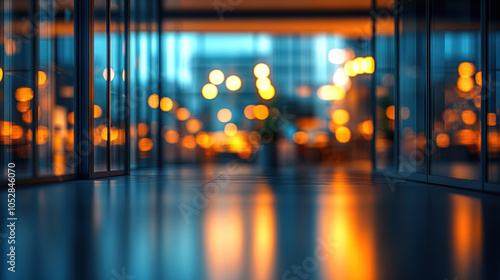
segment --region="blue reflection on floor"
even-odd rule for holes
[[[265,172],[254,166],[233,165],[198,167],[171,167],[162,171],[139,171],[132,175],[92,181],[82,181],[32,187],[19,187],[17,191],[17,237],[16,274],[8,272],[5,260],[8,245],[5,238],[1,240],[2,256],[2,279],[137,279],[260,279],[459,279],[500,279],[500,196],[410,182],[399,182],[393,188],[382,178],[373,178],[365,172],[347,172],[330,168],[295,167]],[[1,201],[6,201],[6,193],[2,190]],[[6,221],[6,212],[2,210],[2,221]],[[5,237],[5,225],[0,231]]]

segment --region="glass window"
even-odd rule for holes
[[[74,125],[75,121],[74,70],[74,9],[72,1],[63,1],[50,0],[37,2],[38,10],[22,1],[3,1],[0,7],[0,108],[0,139],[2,146],[0,153],[0,159],[4,166],[11,162],[15,163],[18,178],[27,178],[66,175],[75,173],[74,156]]]
[[[456,178],[480,180],[480,113],[481,87],[477,77],[481,75],[480,3],[472,0],[445,0],[443,1],[432,1],[431,30],[431,79],[432,107],[431,112],[432,128],[431,135],[434,147],[431,151],[430,158],[431,169],[429,174]]]
[[[30,9],[21,1],[5,0],[0,7],[0,86],[1,96],[0,103],[1,107],[0,116],[0,134],[2,147],[1,152],[2,167],[11,162],[16,163],[16,173],[19,178],[34,176],[33,140],[33,134],[34,126],[32,117],[34,104],[33,40],[32,42],[33,27],[26,19],[30,17]],[[2,171],[2,177],[6,178],[7,170],[5,167]],[[44,131],[44,135],[48,135],[48,131]]]
[[[417,173],[422,174],[426,174],[426,125],[425,121],[426,107],[426,52],[427,48],[426,31],[426,12],[425,1],[401,0],[399,47],[400,54],[399,81],[399,123],[400,127],[399,134],[400,147],[399,166],[399,171],[408,174]]]
[[[73,2],[69,1],[62,2],[54,0],[39,2],[39,43],[39,66],[37,88],[38,86],[38,102],[39,116],[37,134],[37,150],[39,157],[38,167],[40,176],[72,174],[74,170],[74,141],[75,107],[75,93],[74,86],[75,82],[74,69],[75,65],[74,46],[74,33]],[[57,17],[64,13],[65,17]]]
[[[375,44],[376,52],[375,59],[376,63],[375,80],[376,90],[375,88],[376,100],[376,125],[375,140],[376,170],[395,169],[394,140],[394,130],[396,113],[395,110],[395,79],[396,67],[395,44],[395,28],[394,18],[392,13],[386,0],[378,3],[380,9],[377,14],[376,25]]]
[[[125,0],[113,0],[111,3],[111,43],[111,68],[115,73],[115,78],[111,80],[111,158],[111,170],[125,170],[126,143],[125,134],[127,112],[125,86],[125,82],[127,78],[125,60],[127,52],[127,48],[125,40],[125,21]]]
[[[120,79],[120,73],[115,73],[114,68],[108,71],[107,67],[108,53],[108,43],[106,30],[107,28],[107,14],[106,0],[95,0],[94,3],[94,117],[94,171],[96,172],[108,170],[107,152],[108,144],[107,138],[108,136],[108,76],[110,80]]]

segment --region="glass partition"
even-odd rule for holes
[[[107,36],[107,26],[108,10],[107,0],[94,0],[94,27],[93,31],[94,49],[94,76],[93,74],[94,82],[93,96],[94,104],[93,112],[94,124],[94,172],[107,171],[109,162],[108,159],[108,135],[109,117],[108,102],[109,98],[108,79],[112,81],[119,78],[120,74],[115,73],[114,69],[108,70],[108,46],[109,42]]]
[[[430,71],[431,81],[431,118],[432,122],[431,139],[434,148],[430,155],[430,174],[435,175],[460,179],[480,180],[480,156],[481,144],[480,140],[481,126],[481,84],[480,77],[482,72],[481,63],[480,3],[472,0],[445,0],[443,1],[432,1],[431,28],[431,67]]]
[[[126,6],[128,2],[124,0],[94,0],[94,90],[93,94],[94,106],[94,172],[125,171],[128,163],[126,162],[128,150],[127,148],[126,129],[129,105],[127,101],[126,83],[129,75],[126,70],[126,57],[128,53],[128,47],[126,43]]]
[[[396,92],[396,66],[395,37],[394,6],[393,1],[377,1],[377,7],[375,43],[375,72],[374,76],[375,90],[375,114],[376,118],[375,145],[375,161],[377,170],[394,170],[396,165],[395,158],[395,122],[396,114],[395,110]]]
[[[399,123],[399,144],[398,170],[402,175],[421,174],[426,174],[426,111],[427,107],[426,96],[427,51],[426,24],[426,20],[425,16],[426,8],[425,1],[401,0],[400,5],[399,56],[399,109],[398,113]]]

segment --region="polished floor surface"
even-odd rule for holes
[[[1,279],[73,279],[98,280],[215,279],[219,280],[256,279],[347,279],[369,280],[374,279],[434,279],[439,280],[500,279],[500,196],[412,182],[399,182],[394,185],[383,178],[372,178],[368,172],[350,172],[336,168],[297,167],[266,171],[250,166],[236,164],[204,167],[173,167],[160,171],[142,171],[126,176],[90,181],[81,181],[31,187],[19,187],[17,191],[16,273],[8,272],[5,258],[7,247],[5,225],[0,230],[0,246],[2,250]],[[1,210],[2,221],[6,221],[6,212]],[[2,190],[1,201],[6,201],[6,195]]]

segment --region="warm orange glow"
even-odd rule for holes
[[[37,145],[41,145],[46,144],[49,138],[49,131],[47,127],[43,126],[39,126],[36,133],[36,143]]]
[[[11,137],[13,140],[17,140],[23,137],[24,132],[22,127],[18,125],[15,125],[11,127],[12,131]]]
[[[469,110],[464,110],[461,115],[462,120],[464,124],[471,125],[475,124],[477,119],[476,115],[473,111]]]
[[[224,133],[228,136],[234,136],[236,135],[238,130],[236,125],[232,123],[227,123],[224,129]]]
[[[108,68],[104,69],[103,73],[103,77],[107,82],[108,78],[108,69],[106,69]],[[111,67],[110,74],[110,81],[113,81],[115,76],[114,70]]]
[[[386,115],[389,119],[394,120],[395,120],[395,107],[396,106],[393,105],[389,106],[386,110]]]
[[[299,131],[293,134],[293,139],[295,143],[299,145],[303,145],[307,143],[308,141],[308,134],[306,132],[302,131]]]
[[[497,122],[497,120],[496,113],[488,113],[487,116],[487,122],[488,126],[496,126]]]
[[[317,147],[327,147],[329,142],[330,142],[330,139],[327,133],[325,132],[319,132],[315,135],[314,142]]]
[[[47,81],[47,77],[46,73],[42,71],[38,71],[38,85],[41,86],[45,85]]]
[[[475,85],[474,83],[474,79],[473,79],[469,77],[460,77],[457,82],[457,86],[460,91],[465,92],[469,92],[473,90]],[[466,98],[469,99],[471,98]]]
[[[149,132],[149,126],[147,124],[143,123],[139,123],[137,126],[138,136],[141,138],[146,137]]]
[[[8,56],[12,56],[16,54],[17,52],[17,42],[13,39],[11,39],[5,38],[4,47],[5,54]]]
[[[260,120],[264,120],[268,118],[269,114],[269,112],[268,108],[264,105],[256,105],[258,106],[254,106],[252,110],[255,117],[256,118]]]
[[[21,87],[16,90],[15,95],[16,100],[20,102],[25,102],[30,101],[34,97],[32,89],[27,87]]]
[[[251,233],[246,232],[249,228],[245,222],[243,208],[239,206],[243,203],[239,197],[229,195],[224,204],[229,208],[219,207],[207,207],[204,216],[206,220],[200,229],[200,233],[203,238],[203,242],[199,243],[204,245],[203,252],[205,252],[207,279],[237,279],[241,278],[243,266],[248,256],[248,252],[245,246],[245,240],[249,240]],[[207,187],[213,188],[214,184],[208,182]]]
[[[255,198],[251,198],[256,204],[254,213],[251,215],[252,219],[252,225],[249,227],[253,230],[251,235],[252,241],[251,253],[252,257],[252,278],[261,280],[268,279],[276,279],[274,272],[277,270],[275,264],[275,256],[277,244],[276,231],[277,233],[276,225],[275,204],[274,193],[268,185],[264,183],[256,184],[256,193]],[[248,154],[251,155],[251,149]]]
[[[481,71],[479,72],[475,75],[475,80],[477,85],[482,86],[482,73]]]
[[[154,109],[158,108],[159,104],[159,98],[158,94],[153,94],[149,96],[148,101],[148,105],[153,109]]]
[[[450,198],[450,209],[448,210],[451,215],[450,248],[452,248],[453,264],[453,270],[457,273],[455,278],[460,279],[466,279],[470,277],[472,271],[480,271],[482,267],[482,260],[484,244],[482,243],[484,236],[482,219],[477,217],[482,217],[484,213],[482,212],[483,206],[480,199],[475,198],[463,195],[453,194]]]
[[[270,70],[268,66],[264,63],[258,63],[254,68],[254,73],[255,77],[260,78],[268,77],[270,73]]]
[[[68,122],[72,125],[74,125],[75,117],[75,113],[73,112],[71,112],[69,113],[67,119],[68,117]]]
[[[126,72],[124,69],[122,72],[122,79],[125,83],[126,79]]]
[[[481,108],[481,95],[478,95],[473,98],[473,102],[476,108]]]
[[[203,97],[209,100],[214,99],[218,94],[218,90],[216,86],[212,84],[205,84],[202,89],[202,93]]]
[[[31,109],[22,114],[22,118],[25,123],[32,123],[32,111]],[[38,114],[38,119],[40,119],[40,109],[39,107]]]
[[[254,119],[255,117],[253,113],[253,108],[256,106],[252,105],[247,105],[249,106],[246,106],[244,110],[244,114],[247,119]]]
[[[148,138],[143,138],[138,141],[138,145],[139,151],[144,152],[146,152],[152,150],[153,146],[154,145],[152,140]]]
[[[173,107],[173,102],[170,98],[166,97],[163,97],[160,102],[160,109],[165,112],[166,112],[170,111]]]
[[[111,127],[110,133],[110,137],[112,142],[118,139],[119,135],[119,133],[118,129],[112,128]],[[101,130],[101,137],[104,141],[108,141],[108,129],[107,127],[103,127]]]
[[[182,146],[188,149],[194,149],[196,146],[196,140],[194,136],[192,135],[187,135],[182,138]]]
[[[183,121],[187,120],[190,116],[190,113],[188,109],[186,108],[178,108],[176,111],[176,116],[178,120]]]
[[[165,133],[164,137],[166,142],[172,144],[178,143],[179,139],[179,135],[177,131],[173,130],[169,130]]]
[[[211,137],[205,132],[201,132],[197,134],[196,139],[196,143],[200,146],[206,149],[210,148],[213,144],[213,141]]]
[[[3,70],[4,69],[0,68],[0,83],[2,81],[3,77]]]
[[[226,80],[226,87],[231,91],[236,91],[240,89],[242,84],[241,81],[241,80],[238,76],[234,75],[230,75]]]
[[[320,99],[328,101],[335,100],[341,100],[345,98],[345,94],[346,94],[345,90],[341,87],[333,85],[322,85],[318,90],[317,94]]]
[[[225,123],[230,121],[232,117],[232,113],[229,109],[225,108],[220,110],[219,110],[217,114],[217,117],[219,121]]]
[[[362,63],[364,62],[364,58],[360,57],[354,59],[352,63],[352,70],[357,74],[361,74],[363,73],[362,68]]]
[[[347,62],[346,62],[343,69],[345,73],[346,74],[351,77],[355,77],[357,74],[357,73],[353,68],[353,61],[349,61]]]
[[[203,124],[200,120],[196,119],[191,119],[186,122],[186,129],[189,133],[193,134],[196,133],[202,129],[203,125]]]
[[[265,100],[269,100],[273,98],[275,95],[275,90],[274,86],[270,85],[267,90],[260,90],[258,91],[260,96]]]
[[[365,58],[364,58],[361,64],[361,69],[364,73],[369,74],[373,74],[375,70],[375,62],[373,58],[374,57],[367,57]]]
[[[335,124],[342,125],[346,124],[349,121],[350,117],[349,112],[343,109],[338,109],[340,110],[335,110],[332,114],[332,119]]]
[[[102,115],[102,111],[100,107],[98,105],[94,105],[94,117],[95,119],[100,117]]]
[[[0,136],[5,137],[10,136],[11,134],[12,126],[12,122],[0,121]]]
[[[368,120],[363,122],[358,125],[358,130],[366,140],[371,140],[371,139],[373,132],[373,124],[372,120]]]
[[[479,141],[479,133],[471,129],[463,129],[456,131],[453,135],[453,139],[457,144],[467,146],[472,145],[476,145]]]
[[[475,66],[471,63],[467,62],[463,62],[459,65],[458,70],[460,77],[470,78],[471,77],[475,74],[476,70]]]
[[[350,141],[351,137],[351,131],[346,127],[340,127],[335,130],[335,136],[338,142],[339,141],[341,143],[346,143]]]
[[[212,71],[209,74],[209,79],[210,83],[214,84],[215,85],[219,85],[223,83],[225,78],[223,72],[220,70],[217,69]]]
[[[28,111],[30,107],[30,102],[28,101],[24,101],[26,102],[18,102],[16,106],[16,107],[18,111],[18,112],[23,113],[27,112]]]
[[[444,133],[439,133],[436,137],[436,145],[441,148],[444,148],[449,147],[450,143],[450,138],[448,134]]]
[[[271,82],[269,78],[265,77],[261,78],[258,78],[256,82],[256,86],[259,91],[263,91],[267,90],[271,86]]]

